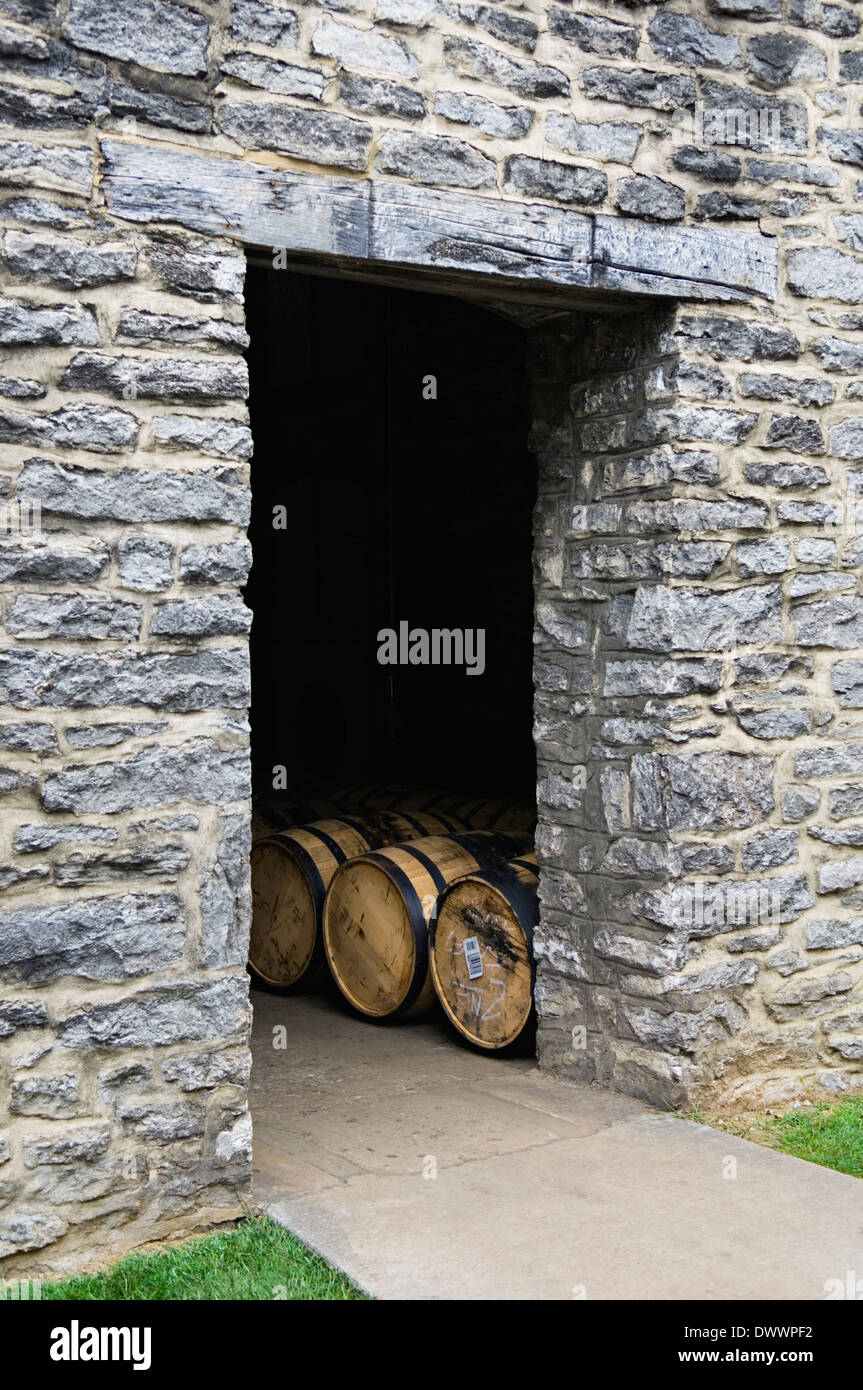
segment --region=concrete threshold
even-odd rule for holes
[[[254,993],[254,1059],[251,1088],[257,1200],[264,1209],[375,1297],[383,1299],[547,1300],[576,1299],[824,1300],[829,1281],[863,1276],[863,1182],[655,1110],[628,1098],[555,1080],[538,1072],[534,1060],[487,1057],[461,1046],[440,1017],[386,1027],[372,1026],[346,1013],[329,995],[283,998]]]

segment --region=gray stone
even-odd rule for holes
[[[136,591],[153,592],[170,587],[173,580],[172,570],[173,548],[169,542],[144,535],[124,537],[117,543],[117,561],[122,586]]]
[[[18,399],[39,399],[45,396],[46,389],[39,380],[32,379],[0,377],[0,395]]]
[[[245,362],[240,359],[207,361],[196,359],[114,357],[101,353],[77,352],[66,368],[60,382],[61,389],[97,391],[127,400],[145,397],[180,401],[245,399],[248,393],[248,372]]]
[[[139,605],[121,602],[107,598],[85,598],[79,595],[28,595],[15,597],[8,611],[6,626],[9,633],[16,637],[39,638],[107,638],[136,640],[140,631],[142,610]]]
[[[779,589],[773,585],[721,590],[704,590],[658,586],[638,588],[626,634],[628,645],[650,651],[730,650],[744,643],[780,641],[782,636],[781,599]]]
[[[130,309],[120,314],[114,339],[121,344],[144,346],[185,344],[204,347],[212,345],[232,347],[244,352],[249,345],[249,337],[242,324],[228,319],[170,315]]]
[[[739,178],[741,171],[741,162],[738,157],[709,147],[685,146],[675,150],[672,162],[675,168],[683,172],[691,173],[714,182],[733,183]]]
[[[731,753],[715,752],[689,755],[665,754],[636,754],[633,758],[633,825],[645,830],[711,829],[716,830],[745,827],[765,819],[774,809],[773,767],[771,759]]]
[[[805,925],[806,946],[808,950],[822,950],[845,947],[857,944],[863,944],[863,916],[844,920],[822,919],[810,919]]]
[[[472,126],[486,134],[509,140],[520,139],[528,133],[535,115],[529,108],[521,106],[502,106],[483,97],[469,93],[444,91],[436,94],[434,102],[435,114],[454,123]]]
[[[775,415],[771,418],[765,441],[765,446],[786,449],[794,453],[816,454],[825,452],[826,446],[820,425],[816,421],[797,416],[781,416]]]
[[[46,459],[26,460],[19,478],[20,495],[24,498],[40,497],[43,512],[84,519],[107,519],[142,523],[160,521],[222,521],[244,526],[248,525],[249,501],[246,489],[238,485],[234,474],[228,471],[200,471],[193,474],[173,474],[161,470],[123,469],[111,471],[62,465]]]
[[[161,447],[181,450],[188,449],[218,457],[250,458],[253,451],[251,431],[245,421],[218,417],[200,417],[184,415],[154,416],[152,423],[154,439]]]
[[[0,1258],[42,1248],[60,1239],[67,1231],[67,1224],[55,1216],[36,1212],[16,1211],[0,1218]]]
[[[25,825],[16,828],[13,837],[13,848],[16,853],[26,853],[43,852],[64,843],[81,844],[105,844],[115,842],[119,836],[117,830],[108,826],[74,824],[60,825]]]
[[[111,982],[149,973],[182,958],[186,927],[178,897],[168,893],[160,895],[128,894],[122,897],[81,898],[58,906],[33,907],[0,914],[0,962],[9,977],[37,984],[67,976]]]
[[[169,601],[156,604],[150,630],[152,636],[163,636],[181,638],[207,637],[246,634],[251,626],[252,614],[239,595],[219,594],[201,598]]]
[[[780,1022],[796,1018],[815,1018],[834,1008],[833,1000],[836,995],[845,993],[852,989],[854,984],[853,976],[847,972],[835,972],[834,974],[786,984],[764,1001],[769,1013]]]
[[[815,0],[789,0],[789,18],[793,23],[818,30],[833,37],[852,37],[859,31],[860,22],[855,14],[844,7],[832,4],[822,4]]]
[[[203,928],[201,962],[204,967],[211,968],[229,965],[244,966],[248,953],[248,936],[251,913],[251,892],[249,872],[249,857],[251,849],[250,819],[247,813],[225,816],[222,836],[215,854],[203,867],[200,883],[201,905]]]
[[[745,871],[760,871],[798,860],[797,833],[792,830],[769,830],[760,833],[745,841],[742,848],[742,864]]]
[[[311,69],[247,52],[235,52],[227,55],[221,61],[220,70],[223,75],[236,79],[248,86],[263,89],[277,94],[302,97],[319,101],[323,96],[329,79],[328,75],[317,69]]]
[[[383,21],[393,25],[400,25],[419,29],[428,28],[440,10],[438,0],[377,0],[375,15],[376,20]],[[337,4],[334,8],[341,8],[341,4]]]
[[[740,42],[734,37],[711,29],[695,18],[675,13],[658,13],[648,27],[648,37],[655,53],[673,63],[679,63],[698,68],[705,67],[740,67]]]
[[[12,1079],[9,1108],[11,1114],[51,1118],[68,1118],[81,1114],[83,1109],[79,1088],[79,1079],[77,1073],[65,1073],[54,1076],[30,1076]]]
[[[741,728],[751,736],[762,740],[787,739],[798,737],[811,731],[812,718],[809,711],[777,707],[758,711],[738,711],[738,718]]]
[[[82,403],[62,407],[54,411],[34,414],[6,411],[0,412],[0,440],[12,443],[89,450],[102,453],[121,453],[133,448],[137,440],[139,425],[135,417],[123,410]]]
[[[787,180],[823,187],[836,187],[840,181],[837,171],[825,165],[819,165],[801,161],[784,162],[749,159],[747,163],[747,176],[754,181],[763,184]]]
[[[766,541],[739,542],[736,551],[739,571],[744,578],[748,578],[770,574],[782,573],[790,567],[791,561],[789,543],[783,539],[765,540]]]
[[[526,16],[513,14],[493,4],[468,4],[447,4],[447,13],[458,22],[477,26],[504,43],[532,52],[536,46],[539,30],[536,24]],[[548,20],[551,26],[551,14]]]
[[[175,655],[75,654],[20,650],[0,652],[0,699],[16,708],[102,708],[131,705],[182,712],[212,708],[245,709],[249,703],[249,654],[244,647]]]
[[[837,746],[798,750],[794,757],[795,773],[800,778],[845,776],[863,773],[863,748],[852,745]],[[831,793],[831,815],[834,815],[832,797]]]
[[[60,886],[66,886],[118,881],[124,882],[139,876],[158,878],[163,881],[173,881],[189,864],[190,852],[185,845],[178,843],[136,843],[132,848],[121,853],[88,855],[74,854],[67,859],[54,862],[53,881]]]
[[[602,689],[605,695],[675,695],[688,694],[698,691],[713,692],[719,689],[721,677],[721,660],[677,659],[663,661],[641,660],[608,660]]]
[[[248,540],[243,539],[209,546],[197,545],[186,547],[180,554],[180,578],[186,582],[211,584],[244,583],[252,562],[252,550]]]
[[[94,1123],[90,1125],[64,1129],[60,1134],[53,1131],[45,1132],[44,1137],[39,1135],[27,1135],[23,1141],[22,1150],[24,1166],[28,1168],[57,1165],[80,1161],[87,1162],[102,1156],[107,1150],[110,1140],[110,1127],[103,1123]]]
[[[569,79],[559,69],[532,62],[513,60],[499,50],[476,41],[445,35],[443,42],[443,57],[448,67],[460,75],[502,87],[524,97],[570,96]]]
[[[823,380],[808,378],[800,380],[784,376],[774,375],[765,376],[752,373],[743,373],[740,378],[740,391],[743,396],[769,401],[792,399],[805,406],[819,406],[831,403],[835,396],[835,389],[831,383]]]
[[[421,93],[413,89],[385,79],[362,76],[354,73],[342,72],[340,76],[339,95],[343,103],[352,110],[382,116],[393,116],[401,119],[414,120],[422,119],[426,113],[425,101]],[[438,109],[438,105],[446,96],[463,97],[466,103],[473,101],[482,106],[482,98],[470,98],[463,94],[437,94],[435,108],[439,115],[449,116],[448,110]],[[456,115],[448,118],[460,120],[462,116]]]
[[[821,125],[818,134],[818,145],[831,159],[844,163],[850,163],[859,166],[863,165],[863,131],[834,129]]]
[[[699,195],[693,216],[698,221],[736,221],[757,220],[761,215],[761,207],[760,203],[719,191]]]
[[[837,215],[834,219],[834,227],[839,238],[857,250],[863,250],[863,215],[857,214]]]
[[[777,100],[751,88],[712,81],[702,81],[700,95],[709,118],[705,121],[705,132],[709,140],[713,133],[709,115],[714,112],[720,131],[726,138],[726,142],[759,152],[773,153],[779,150],[809,151],[809,129],[807,107],[803,100]],[[735,112],[735,129],[729,130],[728,112]],[[737,137],[732,141],[727,138],[730,134]]]
[[[95,172],[95,161],[91,149],[81,146],[35,144],[25,140],[0,140],[0,183],[11,183],[17,188],[34,186],[88,197],[91,191]]]
[[[468,144],[447,136],[422,135],[407,131],[393,130],[385,133],[381,139],[375,168],[380,172],[409,178],[418,183],[473,188],[487,188],[496,184],[496,167],[494,161],[479,153]]]
[[[650,108],[663,111],[676,111],[693,107],[696,99],[696,88],[692,78],[683,74],[669,74],[640,68],[622,69],[610,65],[584,70],[581,75],[581,86],[586,96],[626,105]]]
[[[639,42],[639,34],[636,28],[618,21],[558,8],[551,6],[548,11],[548,25],[550,33],[560,38],[573,42],[583,51],[607,57],[633,58],[637,53]]]
[[[251,1058],[248,1050],[231,1050],[176,1055],[163,1062],[162,1071],[166,1081],[177,1084],[182,1091],[212,1090],[223,1085],[247,1086],[250,1070]]]
[[[215,245],[211,242],[190,241],[161,234],[158,239],[154,238],[146,249],[146,258],[157,277],[172,292],[204,302],[214,302],[225,298],[242,304],[245,273],[245,257],[233,247]]]
[[[844,708],[863,708],[863,662],[855,661],[847,661],[834,664],[831,676],[832,687],[838,693],[840,706]]]
[[[851,816],[858,816],[863,809],[863,787],[855,785],[848,785],[832,789],[829,793],[829,811],[832,818],[841,819]],[[841,767],[840,772],[859,771],[859,767]]]
[[[612,161],[627,164],[631,163],[638,149],[643,133],[639,126],[622,122],[586,122],[560,112],[549,112],[546,118],[546,138],[549,145],[571,154],[592,153]]]
[[[72,305],[60,305],[40,306],[0,297],[0,343],[55,346],[67,345],[90,346],[98,344],[101,339],[94,310],[88,306]]]
[[[224,1045],[235,1034],[247,1034],[249,1014],[247,978],[244,973],[218,979],[210,983],[191,982],[142,991],[127,999],[87,1007],[61,1021],[57,1029],[60,1045],[66,1048],[162,1047],[177,1043],[212,1040]]]
[[[49,775],[45,781],[42,800],[46,810],[109,814],[186,801],[219,804],[243,799],[249,795],[248,752],[242,749],[222,750],[212,739],[200,738],[196,742],[152,748],[120,762],[105,762],[70,768]]]
[[[209,25],[203,14],[178,0],[129,0],[121,11],[104,5],[101,0],[71,0],[63,31],[72,43],[81,48],[169,73],[196,76],[206,71]]]
[[[97,580],[106,570],[109,560],[108,547],[100,543],[88,542],[81,544],[44,541],[40,544],[0,545],[0,580],[22,583],[35,582],[52,582],[87,583]]]
[[[831,452],[840,458],[856,460],[863,458],[863,417],[852,417],[842,421],[830,430],[830,446]]]
[[[28,1029],[40,1029],[48,1025],[48,1017],[44,1004],[28,999],[0,999],[0,1038],[8,1037],[18,1031]],[[5,1161],[2,1157],[0,1152],[0,1162]]]
[[[273,47],[293,48],[297,46],[298,27],[295,13],[279,4],[269,3],[269,0],[232,0],[230,34],[235,38]]]
[[[623,213],[660,221],[677,221],[685,215],[685,195],[683,189],[661,179],[640,175],[619,180],[617,185],[616,198],[617,205]]]
[[[311,50],[314,54],[334,59],[348,67],[358,66],[374,72],[392,76],[413,77],[418,73],[418,62],[405,43],[399,40],[352,26],[326,16],[318,22],[312,35]]]
[[[831,862],[821,867],[818,872],[817,883],[817,890],[820,894],[846,890],[854,887],[863,882],[863,856],[857,856],[844,860]]]
[[[102,723],[91,725],[71,725],[66,728],[65,735],[70,747],[77,749],[84,748],[115,746],[134,737],[148,737],[164,731],[168,727],[167,720],[120,724],[116,723]],[[110,838],[116,838],[115,832]]]
[[[205,134],[210,131],[212,116],[208,106],[175,98],[163,92],[146,90],[116,78],[111,79],[109,98],[112,113],[120,117],[130,117],[160,128],[197,134]]]
[[[504,170],[504,191],[528,197],[553,200],[575,206],[592,206],[602,201],[607,193],[608,181],[605,174],[594,169],[520,155],[506,159]]]
[[[773,32],[755,36],[747,42],[747,67],[760,84],[769,88],[801,84],[809,79],[824,79],[827,75],[826,57],[820,49],[795,36]]]
[[[206,1112],[202,1103],[170,1101],[164,1102],[121,1100],[117,1107],[117,1115],[127,1132],[162,1143],[190,1138],[203,1135],[205,1127]]]
[[[796,248],[788,253],[786,265],[789,288],[793,294],[804,297],[835,299],[843,303],[854,304],[863,303],[863,263],[851,255],[829,247]]]
[[[820,803],[820,794],[817,789],[801,786],[794,786],[789,788],[783,793],[782,802],[783,820],[795,824],[806,819],[817,810]]]
[[[792,605],[791,618],[797,642],[804,646],[826,646],[847,650],[863,645],[863,600],[856,598],[834,597],[808,604]]]
[[[710,316],[702,318],[683,317],[681,321],[681,337],[684,344],[698,351],[707,352],[716,360],[737,360],[745,362],[768,360],[795,360],[800,354],[800,344],[788,329],[735,318]]]
[[[132,244],[117,241],[88,244],[70,237],[46,236],[44,232],[28,233],[9,230],[5,234],[3,240],[2,263],[12,276],[21,280],[30,280],[76,289],[95,286],[133,278],[136,270],[137,252]]]
[[[57,747],[57,735],[51,724],[29,723],[10,723],[0,725],[0,748],[40,753],[54,752]]]
[[[221,107],[217,117],[220,128],[246,149],[263,149],[312,161],[318,164],[362,171],[366,168],[373,127],[364,122],[328,112],[290,106],[282,102],[261,102],[227,102]]]

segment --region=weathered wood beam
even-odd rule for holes
[[[690,299],[774,299],[776,293],[777,255],[775,238],[732,230],[669,226],[605,215],[588,215],[537,203],[528,204],[413,186],[390,180],[362,180],[273,169],[253,162],[106,138],[101,143],[105,166],[102,185],[108,209],[118,217],[140,223],[174,223],[200,232],[227,236],[251,247],[284,247],[289,253],[309,253],[372,263],[484,277],[501,286],[518,283],[543,289]]]

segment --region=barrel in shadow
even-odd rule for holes
[[[435,837],[365,853],[340,867],[332,879],[325,903],[322,936],[328,965],[341,994],[358,1013],[370,1019],[383,1020],[423,1012],[434,1003],[434,988],[428,969],[428,923],[439,894],[451,881],[487,866],[504,863],[521,848],[518,839],[492,832],[472,832],[444,837]]]
[[[476,1046],[490,1051],[510,1048],[532,1035],[534,970],[533,955],[533,933],[538,917],[538,873],[535,854],[527,854],[506,864],[471,873],[450,884],[441,892],[430,924],[429,947],[431,975],[438,998],[449,1020],[463,1037]]]
[[[320,928],[326,889],[338,868],[353,857],[390,844],[432,835],[437,836],[462,827],[453,818],[422,813],[410,814],[384,813],[360,817],[333,817],[265,836],[254,843],[251,856],[252,912],[248,967],[255,983],[274,992],[286,992],[310,982],[323,964]]]

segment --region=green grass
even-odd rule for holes
[[[824,1103],[792,1110],[766,1124],[774,1139],[775,1147],[801,1158],[863,1179],[863,1097],[848,1097],[836,1104]]]
[[[228,1232],[195,1238],[181,1245],[132,1254],[101,1273],[78,1276],[42,1287],[42,1300],[276,1300],[359,1300],[365,1297],[348,1278],[305,1247],[298,1239],[267,1217],[249,1217]]]
[[[791,1109],[780,1115],[749,1114],[745,1118],[705,1112],[701,1107],[694,1108],[686,1117],[698,1123],[705,1124],[820,1165],[863,1179],[863,1096],[855,1095],[836,1101],[825,1100]]]

